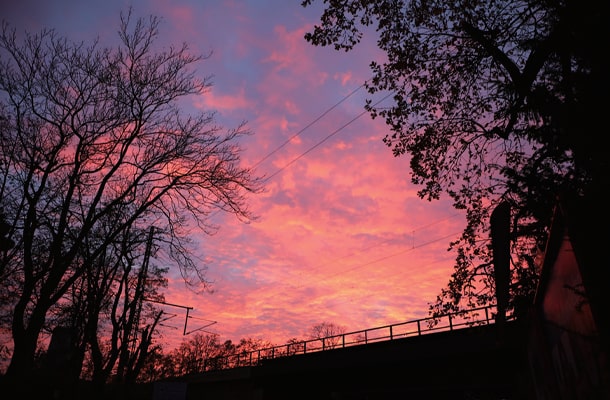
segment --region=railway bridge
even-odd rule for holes
[[[173,382],[158,382],[156,393],[181,386],[184,394],[179,398],[194,399],[247,399],[251,400],[300,399],[358,400],[383,399],[509,399],[526,398],[521,391],[527,387],[527,361],[523,330],[518,320],[510,321],[500,326],[490,321],[487,309],[482,309],[483,319],[478,321],[449,319],[446,324],[436,324],[433,328],[422,329],[422,320],[319,339],[317,348],[312,340],[282,351],[280,347],[244,355],[238,360],[227,360],[233,367],[206,371],[202,373],[183,377]],[[405,325],[414,325],[415,329],[408,329]]]

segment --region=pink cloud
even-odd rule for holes
[[[254,107],[254,102],[247,97],[243,86],[237,93],[231,94],[222,94],[222,92],[218,93],[212,87],[208,92],[201,96],[199,96],[193,104],[196,108],[205,111],[213,110],[220,111],[231,111],[232,113],[241,109],[248,109]]]
[[[213,50],[212,56],[197,66],[197,74],[214,76],[214,86],[204,95],[184,104],[184,111],[218,111],[220,122],[230,129],[245,120],[254,134],[242,140],[244,166],[256,166],[256,173],[272,176],[264,193],[248,197],[253,210],[261,219],[246,225],[222,213],[213,218],[221,227],[215,236],[193,236],[199,241],[198,254],[208,262],[208,279],[213,282],[213,293],[197,293],[186,290],[175,270],[171,275],[172,282],[166,296],[167,302],[192,307],[189,325],[192,329],[217,321],[205,330],[218,333],[222,339],[260,338],[280,344],[293,337],[302,337],[313,324],[330,321],[353,331],[427,316],[427,303],[433,301],[452,273],[452,255],[445,250],[462,229],[464,218],[453,210],[448,199],[430,203],[417,198],[417,188],[410,183],[408,157],[395,158],[381,140],[388,131],[382,120],[373,120],[362,114],[365,95],[363,89],[349,95],[370,77],[369,61],[384,59],[371,36],[362,42],[353,52],[347,53],[311,46],[302,37],[315,23],[316,13],[304,12],[297,2],[277,2],[264,8],[257,2],[229,1],[217,2],[163,1],[138,5],[138,14],[161,14],[165,22],[160,26],[163,44],[188,42],[196,54]],[[107,0],[90,9],[91,15],[81,21],[117,21],[123,1]],[[173,327],[165,329],[167,343],[176,344],[183,339],[184,309],[167,307],[178,316],[170,321]],[[32,23],[23,6],[23,20]]]

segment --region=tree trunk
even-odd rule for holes
[[[36,307],[31,314],[27,327],[24,326],[23,317],[23,307],[17,306],[13,318],[13,341],[14,345],[12,357],[6,373],[6,377],[17,384],[22,383],[26,384],[33,375],[35,371],[35,359],[38,337],[44,323],[45,316],[45,312],[42,307]]]

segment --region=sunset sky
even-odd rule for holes
[[[411,184],[408,157],[395,158],[381,140],[388,131],[382,120],[372,120],[363,108],[367,93],[360,87],[370,76],[369,61],[384,59],[371,35],[350,53],[312,46],[302,38],[320,17],[323,6],[302,8],[299,0],[161,0],[139,1],[22,0],[0,2],[0,16],[21,32],[49,27],[73,40],[89,41],[99,36],[102,43],[112,43],[117,37],[120,12],[132,5],[136,17],[162,16],[160,45],[188,43],[193,53],[213,52],[210,58],[198,64],[198,76],[214,75],[212,91],[184,106],[185,114],[210,109],[218,111],[218,122],[229,129],[244,121],[253,135],[242,141],[244,166],[255,167],[256,174],[268,177],[263,193],[249,197],[250,208],[259,219],[246,225],[231,215],[216,214],[213,221],[222,227],[214,236],[193,235],[208,266],[207,277],[212,283],[212,292],[198,293],[187,290],[175,272],[165,301],[191,308],[187,331],[218,333],[221,340],[238,341],[242,338],[257,338],[280,344],[292,338],[304,338],[311,326],[327,321],[354,331],[428,316],[428,303],[433,302],[451,275],[454,256],[447,251],[449,242],[457,238],[465,225],[464,216],[452,208],[448,198],[433,203],[417,198],[418,187]],[[168,344],[183,340],[184,308],[168,307],[168,311],[178,314],[164,332]],[[380,93],[372,101],[390,107],[391,99]]]

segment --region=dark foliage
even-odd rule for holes
[[[604,99],[608,91],[608,58],[604,56],[610,36],[606,7],[600,3],[569,0],[521,1],[495,0],[390,0],[368,1],[351,0],[339,2],[325,1],[320,23],[304,36],[312,44],[348,51],[358,44],[364,34],[376,34],[378,47],[386,53],[386,61],[371,61],[372,78],[367,82],[368,92],[390,91],[395,103],[388,109],[377,109],[369,102],[367,107],[373,117],[383,117],[392,131],[383,139],[395,156],[409,155],[412,183],[421,187],[419,194],[422,199],[435,200],[445,193],[453,199],[455,208],[466,211],[467,223],[462,235],[449,246],[458,252],[454,273],[430,310],[434,314],[495,301],[491,243],[489,239],[489,216],[496,205],[504,201],[511,207],[511,246],[510,309],[518,302],[533,296],[539,273],[536,260],[547,238],[554,208],[560,196],[594,197],[607,193],[609,183],[607,149],[600,139],[604,134]],[[301,5],[310,7],[315,0],[305,0]]]

